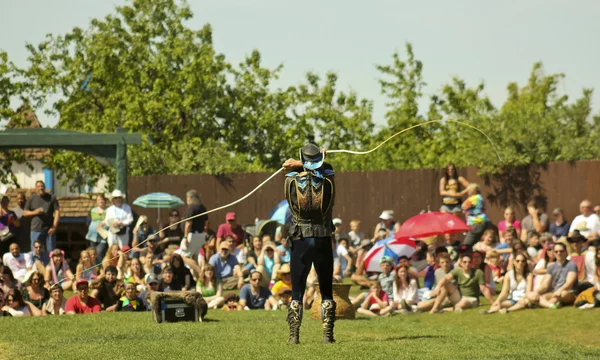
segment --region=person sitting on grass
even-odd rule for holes
[[[484,274],[484,278],[486,282],[486,286],[489,288],[491,295],[496,295],[496,291],[493,273],[489,265],[483,261],[486,259],[486,253],[483,251],[474,251],[472,255],[473,262],[472,263],[472,267],[482,270]]]
[[[229,293],[225,296],[223,308],[222,306],[221,310],[224,311],[235,311],[240,310],[239,303],[240,298],[237,294],[233,293]]]
[[[146,275],[145,279],[146,287],[144,291],[140,293],[139,297],[144,303],[144,305],[147,311],[151,311],[151,303],[148,301],[151,293],[154,291],[160,292],[159,285],[159,280],[157,275],[152,273]]]
[[[65,314],[66,299],[63,294],[63,288],[59,285],[56,284],[51,287],[50,292],[50,298],[47,302],[43,304],[41,311],[43,316],[54,315],[61,315]]]
[[[277,281],[271,290],[272,294],[279,300],[279,305],[287,306],[292,298],[289,298],[288,293],[291,294],[292,289],[290,267],[289,262],[281,266],[278,273],[279,281]]]
[[[127,282],[125,285],[125,294],[118,301],[116,305],[115,311],[117,312],[126,311],[130,312],[143,311],[147,311],[144,303],[141,299],[137,297],[137,285],[133,282]]]
[[[20,290],[16,289],[12,289],[7,292],[5,301],[5,305],[0,310],[9,314],[14,317],[33,316],[37,316],[41,315],[38,309],[34,305],[29,302],[26,302],[23,298]]]
[[[45,281],[48,288],[54,284],[61,284],[64,290],[68,290],[72,287],[73,281],[75,278],[72,273],[64,258],[64,252],[59,249],[54,249],[51,253],[50,260],[50,264],[46,266]]]
[[[263,276],[261,281],[264,282],[260,285],[267,286],[271,289],[275,283],[275,280],[277,276],[277,273],[281,265],[280,257],[275,244],[267,239],[270,239],[269,235],[265,234],[263,237],[263,245],[261,253],[258,258],[258,265],[256,269],[257,271],[261,272]]]
[[[216,278],[215,274],[215,270],[213,266],[209,264],[205,264],[202,273],[199,278],[196,285],[196,291],[199,292],[207,303],[208,309],[216,309],[224,303],[224,299],[222,295],[223,291],[222,285]]]
[[[377,280],[369,280],[370,290],[356,311],[360,314],[373,317],[382,315],[384,314],[380,314],[382,310],[386,309],[389,305],[389,301],[388,294],[383,290],[379,281]],[[355,298],[354,302],[354,306],[358,305]]]
[[[81,279],[84,279],[90,282],[96,279],[99,275],[99,267],[95,267],[96,264],[92,263],[91,256],[87,250],[82,250],[80,254],[79,262],[76,268],[75,279],[73,286],[73,290],[75,290],[75,282]]]
[[[161,292],[180,291],[182,290],[182,286],[179,282],[175,280],[174,275],[173,269],[170,265],[166,265],[163,269],[161,275],[161,279],[159,283],[159,288]]]
[[[113,312],[114,311],[122,289],[123,281],[117,279],[118,269],[110,264],[104,271],[104,275],[98,278],[92,282],[90,287],[93,289],[91,296],[99,301],[103,306],[105,311]]]
[[[578,284],[577,273],[577,266],[572,262],[566,259],[568,255],[566,247],[563,243],[556,243],[554,246],[554,252],[556,257],[556,261],[548,266],[547,273],[542,281],[539,288],[528,295],[529,300],[534,304],[547,308],[555,309],[565,305],[572,305],[576,297],[575,292]]]
[[[408,267],[404,265],[400,265],[396,267],[393,285],[393,302],[386,309],[382,310],[381,314],[384,315],[389,312],[401,311],[400,313],[404,314],[412,312],[412,306],[417,304],[418,300],[418,290],[417,281],[409,276],[408,271]]]
[[[182,291],[187,291],[193,288],[194,279],[191,272],[185,265],[181,255],[175,253],[170,256],[170,264],[173,271],[174,281],[182,285]]]
[[[481,312],[484,314],[489,314],[499,312],[505,313],[509,311],[515,311],[523,309],[529,304],[526,294],[532,291],[533,287],[533,275],[528,268],[527,257],[523,254],[517,254],[513,262],[513,268],[505,274],[502,290],[499,296],[492,304],[489,310]]]
[[[26,275],[24,284],[25,286],[22,291],[23,300],[31,303],[39,310],[41,310],[44,303],[50,298],[50,294],[47,288],[44,287],[44,278],[42,274],[36,271],[29,271]]]
[[[488,300],[493,299],[486,284],[483,272],[479,269],[474,269],[471,267],[472,261],[472,254],[466,252],[461,255],[460,260],[459,267],[454,269],[441,280],[438,286],[440,286],[440,292],[436,299],[433,307],[430,312],[431,314],[441,312],[440,306],[447,297],[453,306],[456,312],[460,312],[464,309],[469,309],[479,307],[479,298],[482,293]],[[449,283],[454,280],[458,287],[458,289]]]
[[[556,261],[556,258],[553,251],[555,243],[549,243],[542,250],[540,254],[539,259],[535,266],[533,270],[534,277],[533,290],[537,290],[541,284],[544,278],[547,273],[547,267]]]
[[[274,310],[278,309],[276,301],[267,287],[261,286],[260,284],[262,280],[262,273],[256,270],[254,270],[250,275],[250,284],[243,286],[240,292],[240,299],[238,305],[238,310],[257,310],[255,309]]]
[[[444,277],[453,269],[453,265],[450,256],[447,252],[445,253],[441,252],[437,257],[437,263],[438,267],[434,273],[434,281],[433,290],[423,293],[423,298],[417,305],[417,311],[430,311],[433,307],[436,298],[440,293],[441,288],[439,284]],[[447,298],[441,305],[441,309],[452,305]],[[448,284],[448,286],[453,286],[453,284]]]
[[[129,267],[125,273],[125,278],[135,283],[137,288],[137,291],[141,293],[146,290],[145,282],[145,278],[146,274],[139,258],[133,258]]]
[[[65,312],[70,315],[76,314],[93,313],[101,312],[102,306],[101,302],[94,298],[88,295],[89,288],[89,284],[87,280],[79,280],[76,284],[77,294],[71,297],[66,301],[65,306]]]

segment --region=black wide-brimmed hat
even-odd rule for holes
[[[321,167],[325,159],[325,155],[317,145],[311,143],[307,143],[300,151],[300,158],[303,165],[305,169],[311,170],[315,170]]]

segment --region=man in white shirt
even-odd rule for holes
[[[572,222],[569,231],[569,235],[575,230],[579,230],[580,234],[590,240],[594,240],[600,232],[600,218],[593,211],[592,203],[588,200],[583,200],[580,204],[580,210],[581,214],[575,217]]]
[[[107,238],[109,247],[116,243],[121,250],[125,245],[129,245],[129,227],[133,221],[133,216],[131,208],[129,205],[124,203],[125,195],[119,190],[114,190],[111,195],[112,204],[106,211],[106,218],[102,225],[110,227],[108,239]]]
[[[19,245],[15,243],[10,245],[9,252],[4,254],[2,259],[5,266],[8,266],[11,270],[13,274],[14,278],[23,283],[25,276],[27,272],[27,269],[24,254],[21,253]]]

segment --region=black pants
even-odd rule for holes
[[[306,287],[306,282],[313,262],[317,273],[320,291],[322,300],[333,300],[332,293],[333,265],[333,255],[331,237],[320,237],[318,238],[306,238],[292,241],[291,252],[291,259],[290,263],[292,283],[292,300],[296,300],[302,302]]]

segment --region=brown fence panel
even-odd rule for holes
[[[586,198],[595,203],[600,202],[600,190],[597,184],[600,177],[600,161],[581,161],[572,163],[560,162],[542,166],[534,165],[506,170],[503,174],[487,178],[478,176],[476,168],[459,169],[459,173],[469,181],[479,183],[488,202],[488,212],[494,224],[502,220],[505,206],[510,205],[514,207],[519,218],[525,215],[525,206],[528,201],[535,198],[541,201],[550,213],[554,207],[562,207],[570,220],[577,215],[579,202]],[[371,233],[382,210],[394,210],[396,220],[403,221],[424,209],[438,211],[441,202],[438,190],[441,173],[440,169],[336,172],[337,193],[333,216],[343,218],[346,230],[351,219],[360,219],[362,231]],[[191,189],[197,190],[203,203],[210,209],[230,203],[244,196],[268,177],[269,173],[243,173],[220,176],[200,175],[160,175],[129,177],[129,202],[146,193],[158,191],[170,193],[185,199],[185,193]],[[265,219],[272,208],[284,198],[283,190],[284,176],[280,175],[272,180],[250,197],[237,205],[210,215],[211,224],[214,231],[224,220],[225,212],[235,211],[241,224],[252,224],[255,218]],[[157,210],[134,207],[134,211],[148,216],[152,220],[156,219]],[[168,220],[168,210],[163,210],[160,215],[164,223]]]

